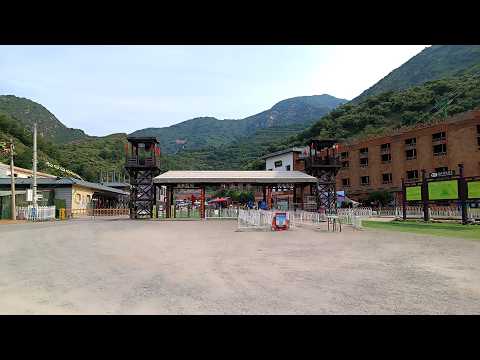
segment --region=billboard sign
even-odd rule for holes
[[[468,198],[471,199],[479,199],[480,197],[480,181],[471,181],[467,183],[468,189]]]
[[[409,186],[411,187],[406,187],[406,200],[409,201],[418,201],[422,200],[421,193],[421,186]]]
[[[437,172],[433,172],[428,175],[430,176],[428,177],[433,178],[450,177],[455,175],[455,171],[451,170],[446,170],[448,171]]]
[[[429,200],[455,200],[459,198],[458,191],[458,180],[448,180],[446,181],[437,181],[428,183],[428,192]]]

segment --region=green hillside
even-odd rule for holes
[[[474,109],[480,106],[480,66],[476,65],[468,70],[464,75],[428,82],[422,85],[396,92],[391,91],[375,96],[371,96],[357,105],[347,104],[341,106],[325,116],[308,129],[280,144],[276,144],[277,148],[282,146],[306,142],[310,139],[316,137],[334,137],[340,139],[348,139],[375,134],[380,134],[388,130],[431,120],[432,116],[439,117],[452,115]],[[450,102],[444,111],[436,112],[440,104],[445,104],[449,98]]]
[[[31,129],[35,120],[37,121],[37,127],[39,136],[43,137],[56,143],[65,143],[74,140],[87,138],[88,137],[82,130],[69,128],[62,123],[49,111],[43,106],[31,100],[10,95],[0,95],[0,112],[6,113],[25,127]]]
[[[132,132],[132,136],[156,136],[162,145],[162,150],[169,155],[184,150],[192,150],[206,148],[213,148],[226,145],[252,135],[258,130],[294,126],[300,129],[305,129],[317,119],[339,105],[348,101],[325,94],[321,95],[298,97],[284,100],[276,104],[270,109],[249,117],[239,120],[221,120],[211,117],[202,117],[189,120],[164,128],[148,128]],[[183,144],[177,144],[176,140],[180,140]]]
[[[420,85],[425,82],[454,76],[463,70],[480,63],[480,45],[434,45],[427,48],[393,71],[371,87],[363,92],[360,96],[352,100],[352,104],[357,104],[369,96],[376,95],[389,91],[403,90],[413,86]]]

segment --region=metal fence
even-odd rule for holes
[[[205,209],[205,217],[208,219],[236,219],[239,217],[239,213],[240,209],[237,207],[233,207],[231,208],[227,208],[213,209],[209,208]]]
[[[90,208],[84,209],[66,209],[66,213],[68,218],[72,217],[93,216],[97,217],[110,216],[129,216],[130,212],[130,208],[98,208],[94,209]]]
[[[41,221],[46,221],[55,220],[55,206],[37,206],[36,208],[32,206],[26,207],[16,207],[16,216],[18,220]]]
[[[430,207],[429,212],[430,218],[435,219],[462,219],[461,208],[459,207],[443,206],[445,207],[435,206],[437,207]],[[381,208],[377,210],[373,211],[373,216],[386,217],[386,216],[401,217],[403,216],[403,211],[401,207],[397,207],[395,208]],[[406,206],[406,212],[407,218],[423,218],[423,207],[419,206]],[[480,208],[468,208],[467,212],[470,219],[480,219]]]
[[[327,217],[325,213],[314,212],[299,210],[291,212],[291,223],[294,227],[298,225],[318,225],[327,220]]]
[[[346,223],[350,223],[353,216],[368,218],[369,217],[397,217],[399,218],[403,216],[403,209],[399,206],[394,208],[379,208],[375,210],[371,208],[358,208],[338,209],[337,214],[342,217]],[[438,206],[429,208],[430,219],[461,219],[462,217],[460,207],[440,207]],[[420,206],[408,206],[406,209],[407,218],[416,218],[420,219],[423,218],[423,208]],[[467,210],[469,219],[480,219],[480,208],[470,208]]]
[[[238,229],[246,229],[271,230],[274,213],[273,211],[261,210],[247,210],[239,209],[238,214]],[[287,211],[287,220],[290,214]]]

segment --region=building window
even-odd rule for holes
[[[406,158],[407,160],[411,160],[416,159],[417,155],[416,149],[408,149],[410,150],[406,150]]]
[[[480,148],[480,136],[478,137],[477,138],[477,143]]]
[[[349,157],[349,152],[342,152],[341,155],[341,159],[345,159]]]
[[[348,178],[343,178],[342,181],[342,185],[345,186],[350,186],[350,179]]]
[[[382,174],[382,183],[384,184],[388,184],[392,183],[392,174],[390,173],[384,173],[386,174]]]
[[[405,140],[405,145],[410,147],[414,147],[416,144],[416,138],[410,138]]]
[[[384,143],[386,144],[382,144],[380,147],[380,148],[382,152],[390,151],[390,143]]]
[[[286,171],[290,171],[291,170],[291,166],[289,165],[288,165],[284,168],[286,168]]]
[[[369,176],[362,176],[360,179],[361,186],[362,185],[369,185]]]
[[[363,167],[368,167],[368,158],[361,158],[360,161],[360,166]]]
[[[432,140],[433,142],[445,140],[446,138],[446,132],[440,132],[432,134]]]
[[[448,171],[448,167],[437,167],[436,169],[435,167],[435,172],[444,172]]]
[[[381,162],[384,163],[390,163],[391,161],[391,154],[389,153],[387,154],[382,154],[381,157]]]
[[[281,167],[282,166],[282,162],[280,159],[279,161],[275,161],[274,164],[275,168]]]
[[[360,156],[364,156],[368,155],[368,148],[362,148],[359,150]]]
[[[418,178],[418,170],[409,170],[411,171],[407,171],[407,180],[417,180]]]
[[[445,155],[447,152],[447,146],[448,145],[444,144],[433,145],[433,154],[438,156],[439,155]]]
[[[342,168],[349,168],[349,161],[343,161],[342,164]]]

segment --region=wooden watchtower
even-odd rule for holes
[[[318,179],[318,186],[313,189],[312,194],[316,196],[318,208],[324,208],[329,213],[336,213],[336,176],[341,166],[337,155],[338,147],[338,141],[334,139],[312,139],[308,146],[309,150],[304,159],[305,163],[305,172],[310,175]]]
[[[128,137],[126,147],[126,156],[125,169],[128,173],[130,178],[131,191],[130,196],[130,218],[134,219],[143,218],[153,218],[153,206],[155,205],[156,193],[156,189],[153,180],[160,172],[160,150],[159,143],[155,137]]]

